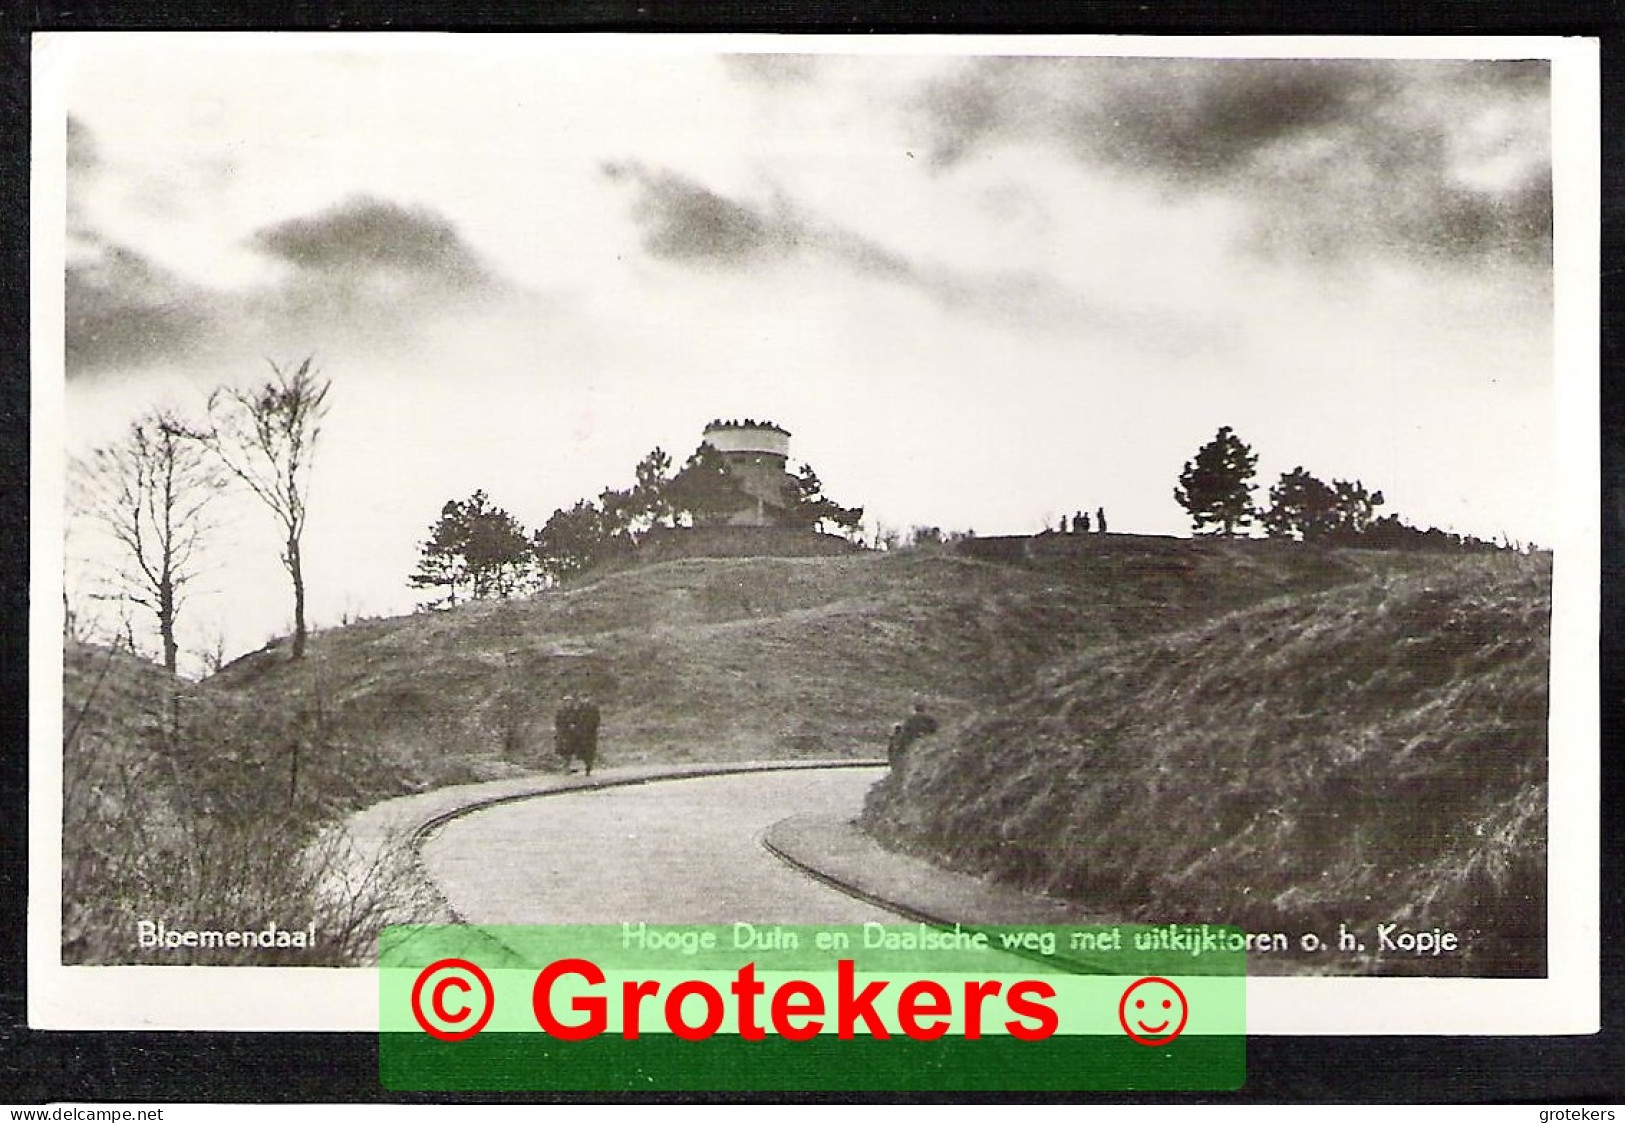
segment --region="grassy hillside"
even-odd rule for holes
[[[284,705],[263,705],[186,684],[153,664],[116,650],[74,643],[65,648],[62,861],[64,963],[154,962],[335,964],[350,962],[376,941],[375,914],[415,888],[394,870],[368,871],[366,894],[337,902],[320,891],[327,864],[342,857],[315,844],[320,827],[346,811],[404,792],[468,777],[455,760],[425,772],[337,734],[297,698]],[[179,928],[291,928],[317,922],[317,945],[288,951],[217,949],[208,952],[140,949],[137,926],[142,920]]]
[[[1365,569],[1320,551],[1284,550],[1271,545],[1101,538],[1072,539],[1069,553],[1006,565],[932,551],[800,559],[688,559],[620,572],[520,601],[477,603],[316,634],[303,664],[292,664],[281,645],[239,661],[208,682],[209,691],[270,706],[317,707],[346,739],[375,746],[420,773],[433,761],[460,760],[471,773],[494,778],[550,759],[553,712],[565,692],[588,689],[603,703],[602,753],[610,761],[877,755],[891,724],[921,695],[947,716],[968,715],[1019,690],[1051,659],[1203,619],[1286,590],[1315,590],[1364,577]]]
[[[322,823],[392,795],[553,767],[552,716],[564,693],[591,690],[602,704],[601,763],[882,755],[889,726],[923,697],[946,725],[873,794],[865,822],[880,838],[943,862],[1148,919],[1231,920],[1259,930],[1395,920],[1473,926],[1475,966],[1528,970],[1542,917],[1548,568],[1541,559],[1340,551],[1280,543],[1058,535],[971,543],[966,549],[798,559],[684,559],[601,575],[521,601],[479,603],[317,632],[297,664],[279,642],[193,687],[131,657],[79,646],[69,650],[66,683],[65,957],[74,962],[130,961],[129,932],[140,917],[235,924],[260,915],[286,925],[321,907],[300,853]],[[333,940],[303,961],[342,962],[365,917],[326,917]]]
[[[1355,964],[1374,970],[1538,975],[1544,968],[1547,684],[1550,570],[1547,557],[1434,557],[1418,573],[1388,572],[1319,593],[1286,595],[1203,623],[1057,660],[1009,703],[985,709],[919,746],[870,796],[863,823],[883,840],[949,864],[1151,922],[1230,922],[1256,932],[1314,932],[1331,941],[1345,923],[1369,949]],[[1443,960],[1377,953],[1376,925],[1457,931],[1467,951]],[[1301,956],[1298,969],[1350,968],[1350,957]]]

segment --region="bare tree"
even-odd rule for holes
[[[153,612],[162,644],[164,665],[172,673],[176,672],[179,647],[176,637],[176,620],[184,601],[184,589],[198,574],[200,548],[211,526],[206,509],[224,482],[212,459],[189,438],[189,432],[171,413],[159,409],[137,420],[120,440],[73,462],[74,505],[100,522],[111,534],[121,550],[115,573],[115,597]]]
[[[227,663],[226,653],[227,649],[227,641],[224,629],[217,624],[207,639],[207,647],[200,652],[201,661],[206,672],[211,675],[219,672]]]
[[[209,398],[210,430],[195,434],[239,481],[245,484],[277,518],[285,535],[281,560],[293,583],[295,628],[292,655],[295,660],[304,656],[307,631],[301,545],[306,519],[310,469],[332,381],[320,377],[309,356],[293,371],[268,360],[273,375],[263,384],[247,390],[221,386]]]

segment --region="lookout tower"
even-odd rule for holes
[[[738,526],[778,526],[787,507],[786,496],[790,481],[787,470],[789,431],[769,421],[745,420],[713,420],[704,429],[703,440],[718,450],[727,462],[729,471],[752,502],[725,518],[728,524]]]

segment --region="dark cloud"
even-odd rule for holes
[[[743,271],[795,260],[818,261],[918,292],[945,308],[1035,328],[1090,327],[1153,339],[1156,344],[1182,349],[1213,336],[1207,325],[1159,321],[1151,330],[1143,320],[1120,317],[1092,305],[1046,276],[1029,271],[1007,271],[973,275],[925,261],[916,261],[861,234],[807,213],[779,195],[770,203],[751,203],[725,197],[677,173],[630,162],[604,166],[610,179],[632,183],[638,189],[633,214],[643,231],[644,250],[655,258],[695,267]]]
[[[1550,253],[1550,143],[1541,113],[1548,104],[1549,69],[1544,62],[1405,62],[1382,60],[1217,60],[1004,58],[979,60],[924,90],[919,102],[938,169],[950,169],[999,144],[1051,144],[1090,164],[1137,176],[1173,192],[1225,191],[1249,203],[1259,218],[1262,245],[1336,255],[1374,249],[1470,259],[1492,254],[1547,261]],[[1496,147],[1523,164],[1520,174],[1496,177],[1475,174],[1484,149]]]
[[[749,203],[721,196],[695,181],[666,170],[649,169],[636,162],[604,165],[610,179],[630,181],[638,188],[633,214],[643,231],[644,249],[652,256],[666,260],[733,268],[785,260],[802,254],[823,256],[863,273],[905,280],[918,279],[917,269],[902,256],[861,235],[805,215],[780,196],[769,203]]]
[[[69,377],[176,361],[204,362],[221,355],[329,346],[345,339],[375,349],[410,348],[427,324],[479,300],[508,293],[508,287],[487,270],[450,223],[431,212],[360,198],[309,217],[292,219],[256,232],[251,246],[293,267],[271,284],[233,291],[216,290],[188,281],[133,249],[115,243],[81,220],[74,230],[76,253],[66,273],[66,360]]]
[[[362,196],[311,217],[292,219],[256,232],[251,244],[261,251],[309,271],[342,274],[362,274],[381,271],[415,277],[425,281],[455,287],[479,287],[491,281],[486,268],[450,222],[426,209],[406,207]]]
[[[145,366],[187,354],[210,336],[219,311],[210,295],[126,247],[103,245],[93,259],[70,264],[65,277],[65,364],[70,377],[112,368]]]
[[[973,300],[976,286],[964,279],[922,265],[858,233],[806,215],[780,196],[769,203],[749,203],[719,195],[693,180],[669,171],[630,162],[604,165],[608,178],[633,183],[638,190],[632,213],[642,229],[644,250],[657,259],[698,266],[731,269],[760,267],[797,258],[821,259],[858,273],[914,287],[947,304],[962,305]],[[1006,279],[997,286],[1001,293],[1016,289]]]
[[[668,171],[650,170],[637,163],[610,163],[602,169],[611,180],[629,180],[639,188],[633,215],[643,229],[645,250],[653,256],[668,260],[740,265],[755,260],[782,258],[794,253],[804,241],[805,230],[799,222],[782,210],[741,203],[719,195],[697,183]]]
[[[1456,188],[1444,188],[1431,193],[1424,201],[1402,208],[1398,229],[1406,243],[1421,252],[1432,252],[1443,257],[1537,256],[1543,246],[1548,254],[1553,230],[1552,194],[1545,182],[1525,182],[1512,190],[1485,193]]]
[[[245,301],[245,313],[269,339],[315,334],[326,340],[348,339],[370,349],[393,350],[412,347],[427,324],[491,298],[512,295],[508,285],[492,273],[451,222],[427,208],[411,208],[370,197],[358,197],[313,215],[291,219],[257,231],[249,242],[257,250],[294,267],[277,285],[253,293]]]
[[[68,257],[64,278],[64,352],[66,376],[73,378],[116,368],[148,366],[185,355],[209,337],[218,309],[211,295],[133,249],[106,239],[87,216],[86,197],[102,165],[91,132],[81,121],[69,115],[66,126],[66,225]]]
[[[1232,73],[1215,72],[1210,64],[1150,62],[1154,69],[1136,68],[1120,81],[1106,85],[1095,116],[1075,121],[1073,144],[1082,150],[1104,153],[1125,164],[1139,165],[1201,180],[1229,175],[1246,167],[1259,150],[1303,133],[1326,129],[1381,97],[1388,82],[1387,72],[1340,60],[1293,60],[1249,63]]]
[[[306,348],[349,339],[371,348],[412,347],[425,325],[466,305],[466,301],[504,295],[509,288],[490,271],[449,221],[431,211],[362,196],[316,214],[294,218],[259,230],[249,240],[254,249],[289,266],[273,284],[227,292],[193,282],[105,234],[86,203],[103,166],[90,131],[72,116],[67,123],[67,222],[69,261],[65,276],[65,362],[69,378],[173,362],[205,363],[224,354]]]

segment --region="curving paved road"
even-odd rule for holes
[[[543,797],[498,806],[451,821],[422,847],[423,862],[454,908],[472,924],[591,924],[636,921],[670,924],[725,924],[740,921],[775,924],[854,924],[869,920],[896,923],[899,916],[845,895],[790,868],[761,847],[761,834],[773,822],[798,813],[856,817],[868,788],[884,773],[883,767],[755,773],[680,780]]]

